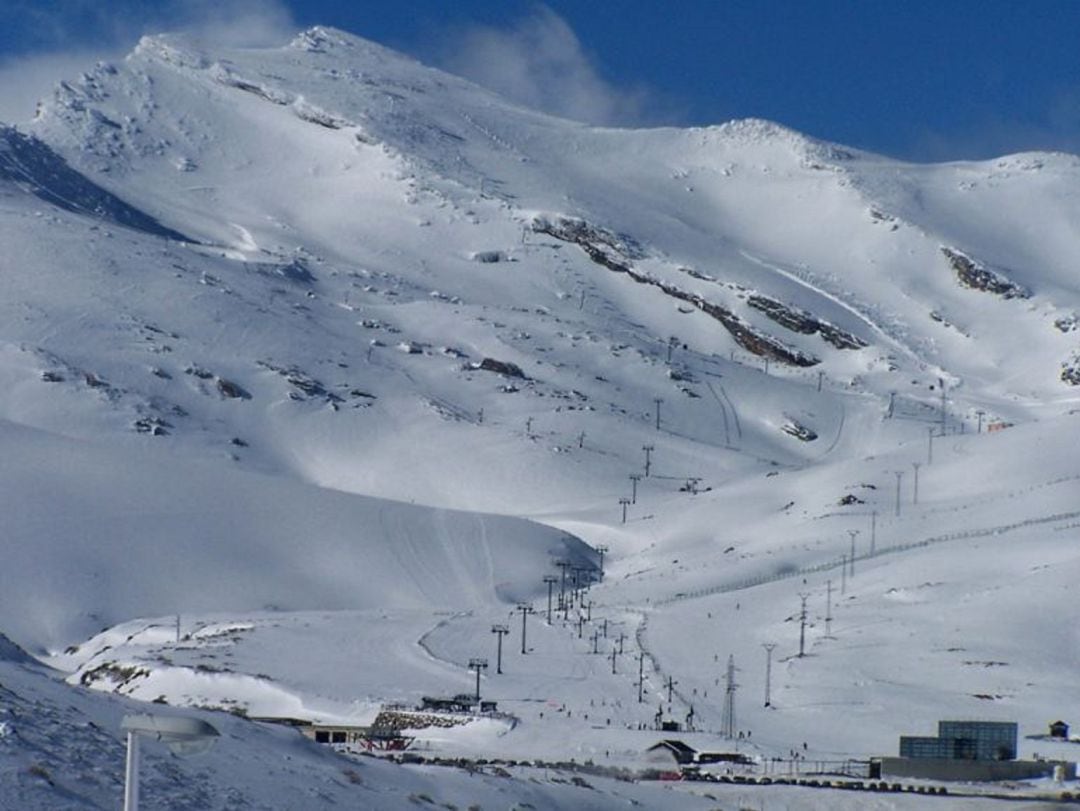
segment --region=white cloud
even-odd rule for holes
[[[32,119],[38,101],[48,96],[60,80],[77,76],[92,67],[98,60],[109,58],[109,54],[99,51],[80,51],[78,52],[39,54],[6,61],[0,64],[0,122],[11,124],[20,124]]]
[[[444,47],[440,64],[446,69],[491,89],[523,105],[575,120],[602,125],[629,125],[642,123],[648,94],[642,89],[625,89],[614,86],[600,75],[585,52],[579,39],[566,21],[545,6],[538,6],[532,14],[510,28],[474,27],[466,29],[452,45]]]
[[[288,7],[280,0],[164,0],[152,4],[136,0],[102,3],[97,0],[68,0],[60,5],[19,3],[13,9],[24,27],[36,33],[36,40],[45,49],[16,56],[0,62],[0,121],[18,124],[33,117],[37,101],[49,94],[58,81],[75,77],[101,60],[117,60],[132,49],[140,36],[153,33],[182,31],[215,46],[250,47],[281,44],[295,34],[296,26]]]

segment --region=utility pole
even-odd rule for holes
[[[578,446],[580,450],[583,446],[586,434],[585,431],[581,431],[578,436]]]
[[[624,498],[619,498],[619,503],[622,508],[622,523],[625,524],[627,516],[627,508],[630,503],[630,499]]]
[[[581,640],[583,632],[584,617],[579,611],[577,621],[577,636]]]
[[[983,422],[985,411],[979,408],[976,412],[978,423],[977,433],[982,433]]]
[[[661,430],[660,429],[660,406],[663,402],[663,398],[654,398],[654,402],[656,407],[655,414],[655,426],[657,431]]]
[[[809,595],[804,593],[800,593],[801,602],[800,619],[800,637],[798,658],[805,657],[805,630],[807,622],[807,613],[806,604]]]
[[[651,462],[651,452],[655,449],[655,445],[648,444],[641,447],[645,453],[644,475],[646,478],[650,476]]]
[[[854,561],[855,563],[855,541],[856,537],[859,533],[859,530],[849,529],[848,532],[851,540],[850,565],[850,574],[853,580],[855,572]]]
[[[764,707],[771,707],[771,665],[772,653],[776,646],[776,643],[763,643],[762,646],[766,651],[767,657],[766,664],[765,687],[765,694]]]
[[[560,580],[559,607],[565,611],[568,611],[567,602],[565,598],[566,575],[567,569],[571,567],[571,561],[564,559],[559,559],[554,563],[561,571]],[[564,620],[568,618],[564,613]]]
[[[920,463],[916,462],[913,462],[914,477],[913,478],[913,504],[918,504],[918,495],[919,471]]]
[[[522,628],[521,651],[522,655],[527,653],[526,640],[526,622],[528,614],[535,612],[530,605],[522,603],[517,606],[515,610],[520,611],[522,618]]]
[[[613,646],[610,656],[613,675],[617,673],[616,668],[616,664],[618,652]]]
[[[586,621],[591,623],[592,619],[591,618],[591,610],[594,602],[590,599],[586,604],[587,616]]]
[[[887,418],[892,418],[894,415],[894,408],[896,392],[891,390],[889,398],[889,403],[887,415]]]
[[[605,554],[609,551],[609,547],[605,545],[597,545],[595,548],[599,556],[599,578],[601,582],[604,577],[604,560]]]
[[[639,664],[639,671],[637,684],[638,688],[638,703],[643,703],[643,666],[645,653],[641,651],[638,656]]]
[[[825,620],[826,626],[825,638],[832,639],[831,630],[831,624],[832,620],[831,607],[832,583],[831,579],[827,581],[827,608]]]
[[[509,629],[508,625],[502,624],[496,624],[491,627],[491,632],[497,635],[497,674],[502,674],[501,665],[502,647],[503,637],[509,633]]]
[[[901,514],[901,502],[900,498],[901,488],[901,483],[903,472],[901,471],[894,471],[896,478],[895,514],[898,518]]]
[[[667,691],[667,700],[668,704],[671,704],[673,695],[673,687],[679,683],[676,681],[669,675],[665,682],[665,687]]]
[[[475,672],[476,676],[475,700],[479,705],[480,699],[480,677],[481,671],[488,669],[488,661],[484,658],[469,658],[468,669]]]
[[[632,490],[631,503],[636,504],[637,485],[641,478],[642,478],[641,474],[629,474],[629,478],[632,483]]]
[[[551,626],[552,618],[552,600],[554,583],[559,579],[553,575],[544,575],[543,581],[547,586],[547,624]]]
[[[594,655],[599,653],[599,643],[600,633],[599,629],[594,629],[592,637],[592,644],[593,648],[592,652]]]
[[[624,649],[625,633],[621,631],[618,640],[618,651],[619,655],[623,655]]]
[[[946,432],[947,422],[946,399],[946,384],[943,378],[938,378],[939,382],[941,394],[941,435],[944,436]]]
[[[733,655],[729,655],[726,675],[725,698],[722,716],[722,735],[729,740],[734,739],[736,735],[735,693],[737,688],[735,681],[735,667]]]

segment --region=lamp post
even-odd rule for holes
[[[121,729],[127,732],[127,747],[123,811],[137,811],[139,802],[139,737],[148,737],[164,742],[175,755],[184,756],[201,753],[209,748],[220,734],[211,724],[196,718],[150,714],[125,715],[121,723]]]

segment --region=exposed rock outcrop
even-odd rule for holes
[[[948,260],[962,286],[995,294],[1007,299],[1030,297],[1030,292],[1020,285],[1010,280],[1000,273],[987,268],[958,250],[943,246],[940,251]]]

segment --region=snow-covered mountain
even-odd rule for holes
[[[534,652],[484,682],[515,722],[429,742],[437,751],[630,765],[657,734],[639,726],[693,709],[705,730],[721,729],[721,669],[734,654],[745,690],[761,692],[764,642],[778,643],[773,708],[748,698],[740,720],[765,758],[807,741],[822,761],[890,753],[897,737],[952,715],[1005,717],[1035,731],[1053,716],[1077,661],[1065,596],[1076,575],[1076,386],[1080,384],[1080,158],[1032,153],[977,163],[912,165],[818,141],[754,119],[698,129],[601,130],[519,108],[481,88],[341,31],[315,27],[278,49],[212,51],[181,36],[145,37],[122,64],[103,64],[59,86],[30,123],[0,127],[0,508],[5,516],[0,631],[80,684],[173,704],[239,708],[254,715],[368,721],[382,703],[472,688],[468,661],[493,649],[492,626],[529,601],[543,615],[557,561],[597,574],[587,621],[533,619]],[[0,759],[63,808],[113,804],[119,790],[54,778],[39,786],[10,737],[0,737]],[[800,591],[811,600],[811,658],[795,656]],[[237,721],[229,725],[253,747],[286,745]],[[37,665],[3,662],[30,685],[43,678]],[[841,583],[841,557],[855,548],[858,572]],[[376,807],[410,806],[401,790]],[[639,657],[648,701],[637,703]],[[248,784],[262,766],[236,768]],[[79,710],[104,719],[116,709]]]

